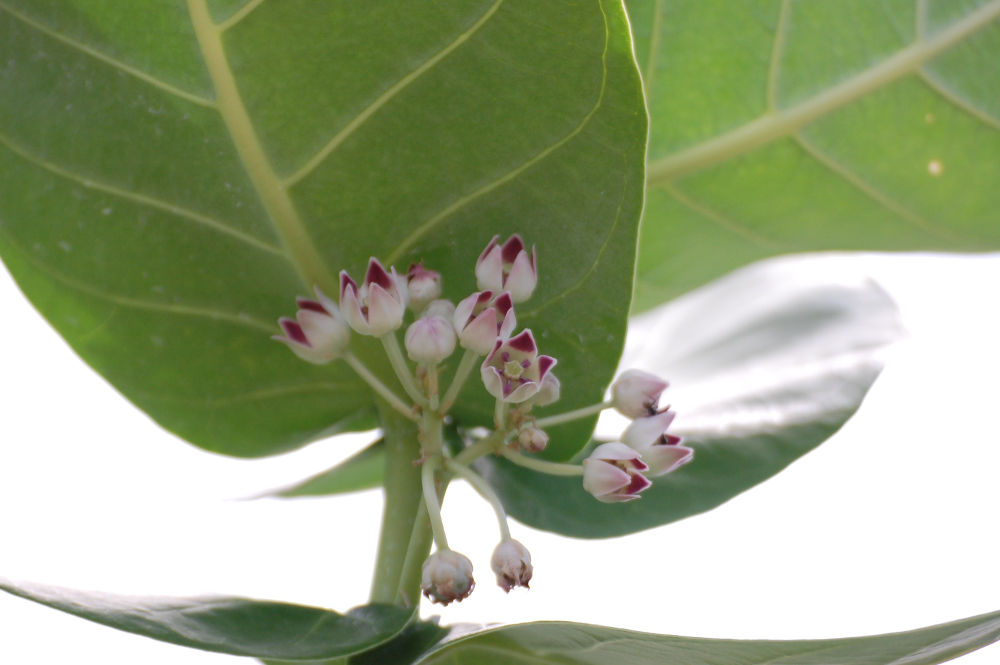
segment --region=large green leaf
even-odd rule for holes
[[[609,663],[627,663],[631,665],[768,665],[778,663],[806,665],[932,665],[943,662],[1000,640],[1000,611],[908,632],[842,639],[779,641],[723,640],[657,635],[583,624],[546,622],[508,626],[477,633],[446,643],[420,661],[419,665],[470,665],[502,663],[508,665],[555,663],[562,665],[605,665]]]
[[[696,452],[693,461],[677,471],[657,479],[639,500],[622,504],[601,504],[583,490],[579,477],[548,477],[490,456],[477,462],[481,471],[498,490],[509,513],[528,525],[577,537],[611,537],[671,522],[715,507],[772,476],[831,436],[853,414],[880,370],[882,350],[904,334],[896,307],[887,294],[867,277],[833,259],[825,262],[798,257],[774,260],[746,268],[663,307],[633,319],[622,367],[642,367],[669,379],[672,384],[663,398],[679,413],[672,431],[683,435]],[[615,437],[620,429],[611,428],[607,438]]]
[[[281,497],[289,498],[311,496],[324,496],[358,491],[381,486],[383,482],[385,462],[385,440],[381,438],[363,450],[333,467],[286,487],[261,493],[253,498]]]
[[[639,257],[637,308],[646,309],[751,260],[792,251],[832,249],[928,249],[973,250],[999,247],[1000,160],[1000,2],[996,0],[852,0],[797,2],[790,0],[627,0],[639,61],[643,70],[651,119],[647,198]]]
[[[163,641],[204,650],[236,655],[287,660],[328,659],[362,652],[388,641],[403,629],[413,614],[411,610],[389,605],[371,605],[355,608],[343,615],[329,610],[283,603],[231,597],[193,598],[140,598],[71,590],[57,587],[8,581],[0,578],[0,589],[47,606],[111,627]]]
[[[445,274],[445,296],[458,299],[474,289],[473,262],[492,235],[519,232],[539,249],[542,283],[518,319],[535,329],[545,352],[560,359],[561,378],[575,387],[568,399],[582,404],[598,396],[612,373],[625,328],[644,178],[645,116],[624,10],[616,0],[444,0],[428,3],[235,2],[231,0],[163,0],[138,3],[86,0],[1,0],[0,13],[0,254],[24,292],[83,358],[162,425],[202,447],[243,457],[275,453],[339,430],[371,426],[372,395],[343,365],[309,367],[267,337],[278,331],[275,322],[317,283],[333,294],[339,268],[358,276],[370,255],[405,268],[418,258]],[[481,399],[458,411],[465,422],[485,422],[490,412],[484,390]],[[571,455],[586,437],[586,423],[564,437],[562,456]],[[373,358],[371,340],[356,340],[358,354]]]

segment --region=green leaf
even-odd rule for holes
[[[519,233],[538,246],[542,281],[533,299],[519,310],[520,324],[533,328],[544,352],[559,358],[562,379],[576,388],[568,399],[583,404],[599,395],[614,370],[626,322],[643,190],[646,119],[624,8],[614,0],[448,0],[416,6],[402,0],[381,3],[251,2],[195,0],[128,5],[107,0],[0,1],[0,82],[0,255],[24,292],[86,361],[163,426],[203,448],[245,457],[276,453],[335,432],[371,427],[373,395],[342,363],[309,367],[271,339],[279,316],[293,314],[295,295],[308,295],[315,283],[335,296],[337,270],[360,276],[370,255],[404,269],[419,258],[445,275],[445,296],[456,300],[474,290],[473,262],[492,236]],[[470,390],[456,416],[466,423],[488,422],[491,410],[484,391]],[[385,380],[394,382],[372,339],[354,339],[355,349]],[[589,423],[570,429],[554,453],[569,457],[587,440]]]
[[[678,416],[671,431],[683,435],[696,452],[692,463],[656,480],[637,502],[602,504],[584,491],[579,477],[545,476],[488,455],[476,464],[497,490],[510,514],[528,525],[573,536],[592,538],[618,536],[674,521],[711,509],[768,478],[830,437],[854,412],[881,369],[882,350],[903,335],[897,308],[887,294],[863,274],[850,274],[836,259],[824,262],[799,257],[774,260],[746,268],[663,307],[633,319],[622,367],[641,367],[672,381],[661,402],[671,403]],[[605,438],[614,438],[625,425],[621,423]]]
[[[647,200],[641,237],[636,308],[647,309],[752,260],[786,252],[834,249],[979,250],[1000,248],[1000,225],[996,221],[1000,192],[995,186],[1000,174],[1000,86],[1000,0],[971,0],[794,2],[778,0],[736,3],[726,0],[627,0],[651,115]]]
[[[932,665],[943,662],[1000,640],[1000,611],[953,622],[906,632],[865,637],[837,639],[781,641],[723,640],[658,635],[584,624],[542,622],[502,627],[474,634],[446,643],[418,662],[422,665],[471,665],[502,662],[506,665],[557,663],[561,665],[603,665],[617,662],[632,665],[660,665],[667,663],[690,665],[766,665],[774,663],[806,665]]]
[[[369,650],[347,657],[330,660],[314,661],[282,661],[270,659],[263,661],[266,665],[404,665],[415,662],[421,655],[427,652],[448,633],[448,629],[439,627],[436,618],[429,621],[415,621],[407,625],[405,629],[389,641]]]
[[[228,654],[285,660],[329,659],[365,651],[387,641],[402,630],[413,614],[411,610],[389,605],[371,605],[354,608],[344,615],[328,610],[277,602],[230,597],[182,598],[144,598],[78,591],[52,586],[14,582],[0,578],[0,589],[17,596],[117,629],[184,646]]]
[[[385,440],[381,438],[362,451],[337,465],[305,480],[285,488],[264,493],[254,498],[281,497],[324,496],[359,491],[380,486],[383,478],[385,459]]]

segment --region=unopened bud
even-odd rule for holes
[[[469,596],[473,591],[475,584],[472,574],[473,569],[470,560],[462,554],[449,550],[438,550],[425,561],[422,568],[422,578],[421,587],[424,595],[432,601],[446,606],[453,601],[460,601]]]
[[[409,295],[409,306],[415,312],[419,313],[431,302],[440,297],[442,291],[441,282],[441,276],[439,272],[426,269],[419,262],[410,266],[407,272],[407,283]]]
[[[622,373],[612,386],[612,399],[614,408],[624,415],[631,418],[637,418],[651,415],[657,412],[660,395],[668,386],[667,382],[652,374],[639,370],[631,369]]]
[[[528,584],[532,577],[533,571],[530,554],[523,544],[515,540],[509,538],[500,542],[494,550],[491,560],[491,567],[497,578],[497,583],[506,593],[516,586],[522,586],[529,589]]]
[[[436,364],[443,361],[451,355],[455,349],[457,340],[455,332],[450,321],[438,316],[426,316],[418,319],[408,327],[404,339],[405,347],[410,358],[416,362],[428,364]]]
[[[549,441],[549,437],[546,432],[534,426],[530,426],[521,430],[518,435],[518,442],[522,450],[535,453],[540,452],[546,448]]]

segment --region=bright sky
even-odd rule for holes
[[[444,623],[512,622],[545,619],[582,621],[663,633],[736,638],[820,638],[902,631],[1000,609],[1000,548],[996,512],[1000,499],[1000,434],[996,425],[1000,368],[1000,254],[988,257],[838,257],[824,259],[831,272],[869,270],[898,300],[911,337],[890,351],[887,366],[858,414],[838,435],[773,479],[709,513],[619,540],[574,541],[513,524],[513,535],[531,549],[536,568],[531,590],[516,589],[507,596],[493,584],[487,561],[497,538],[488,506],[462,483],[449,492],[444,514],[452,546],[471,557],[480,586],[469,600],[446,608],[425,606],[423,614],[441,613]],[[0,576],[127,594],[181,595],[218,593],[270,598],[347,609],[366,600],[380,512],[379,492],[330,499],[240,501],[236,499],[303,478],[347,456],[370,439],[356,436],[322,442],[282,457],[247,462],[204,453],[162,431],[81,362],[25,301],[8,277],[0,272],[0,306],[6,323],[0,348]],[[34,665],[99,661],[103,665],[220,665],[250,661],[171,646],[112,630],[3,594],[0,598],[0,662]],[[999,659],[997,645],[954,661],[962,665],[992,665]]]

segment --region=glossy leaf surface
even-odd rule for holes
[[[344,614],[318,608],[233,597],[179,598],[146,598],[119,596],[95,592],[85,592],[38,584],[16,583],[0,578],[0,589],[35,602],[117,629],[184,646],[235,655],[286,660],[329,659],[364,651],[387,641],[402,630],[412,614],[410,610],[390,605],[372,605],[355,608]]]
[[[309,367],[272,340],[278,316],[294,314],[294,298],[318,284],[335,297],[339,269],[359,277],[370,255],[404,269],[416,259],[445,274],[445,296],[457,300],[474,289],[474,260],[491,237],[519,232],[539,249],[542,284],[520,313],[521,325],[534,327],[546,353],[558,357],[582,404],[599,393],[612,374],[627,316],[642,190],[646,121],[623,6],[611,0],[449,0],[413,7],[411,3],[244,2],[201,0],[130,4],[76,0],[2,0],[0,18],[0,254],[24,292],[86,361],[166,428],[207,449],[245,457],[277,453],[334,432],[372,427],[372,394],[343,364]],[[491,406],[482,391],[460,414],[469,423],[487,420]],[[356,351],[389,380],[370,340],[355,340]],[[566,437],[566,457],[580,447],[587,426]]]
[[[896,306],[886,293],[867,277],[837,262],[798,257],[770,261],[741,270],[663,307],[633,319],[621,367],[639,367],[668,379],[672,384],[660,400],[679,413],[670,432],[683,435],[696,452],[693,462],[659,479],[636,502],[601,504],[583,490],[579,477],[548,477],[488,456],[477,465],[499,492],[509,513],[526,524],[577,537],[611,537],[641,530],[709,510],[768,478],[831,436],[854,413],[881,368],[884,347],[904,335]],[[605,439],[614,439],[629,422],[621,417],[602,421],[597,432]]]
[[[632,665],[661,665],[665,663],[682,663],[686,665],[768,665],[774,663],[807,665],[934,665],[1000,640],[1000,611],[913,631],[858,638],[787,641],[719,640],[657,635],[583,624],[544,622],[503,627],[468,636],[446,644],[419,661],[419,665],[475,665],[501,662],[507,665],[536,665],[549,662],[564,665],[603,665],[617,662]]]
[[[923,249],[978,250],[1000,248],[1000,190],[994,186],[1000,175],[1000,87],[1000,3],[996,0],[914,0],[813,2],[782,0],[736,3],[725,0],[627,0],[651,113],[648,183],[638,274],[637,309],[648,309],[736,267],[766,256],[797,251],[839,249]]]

